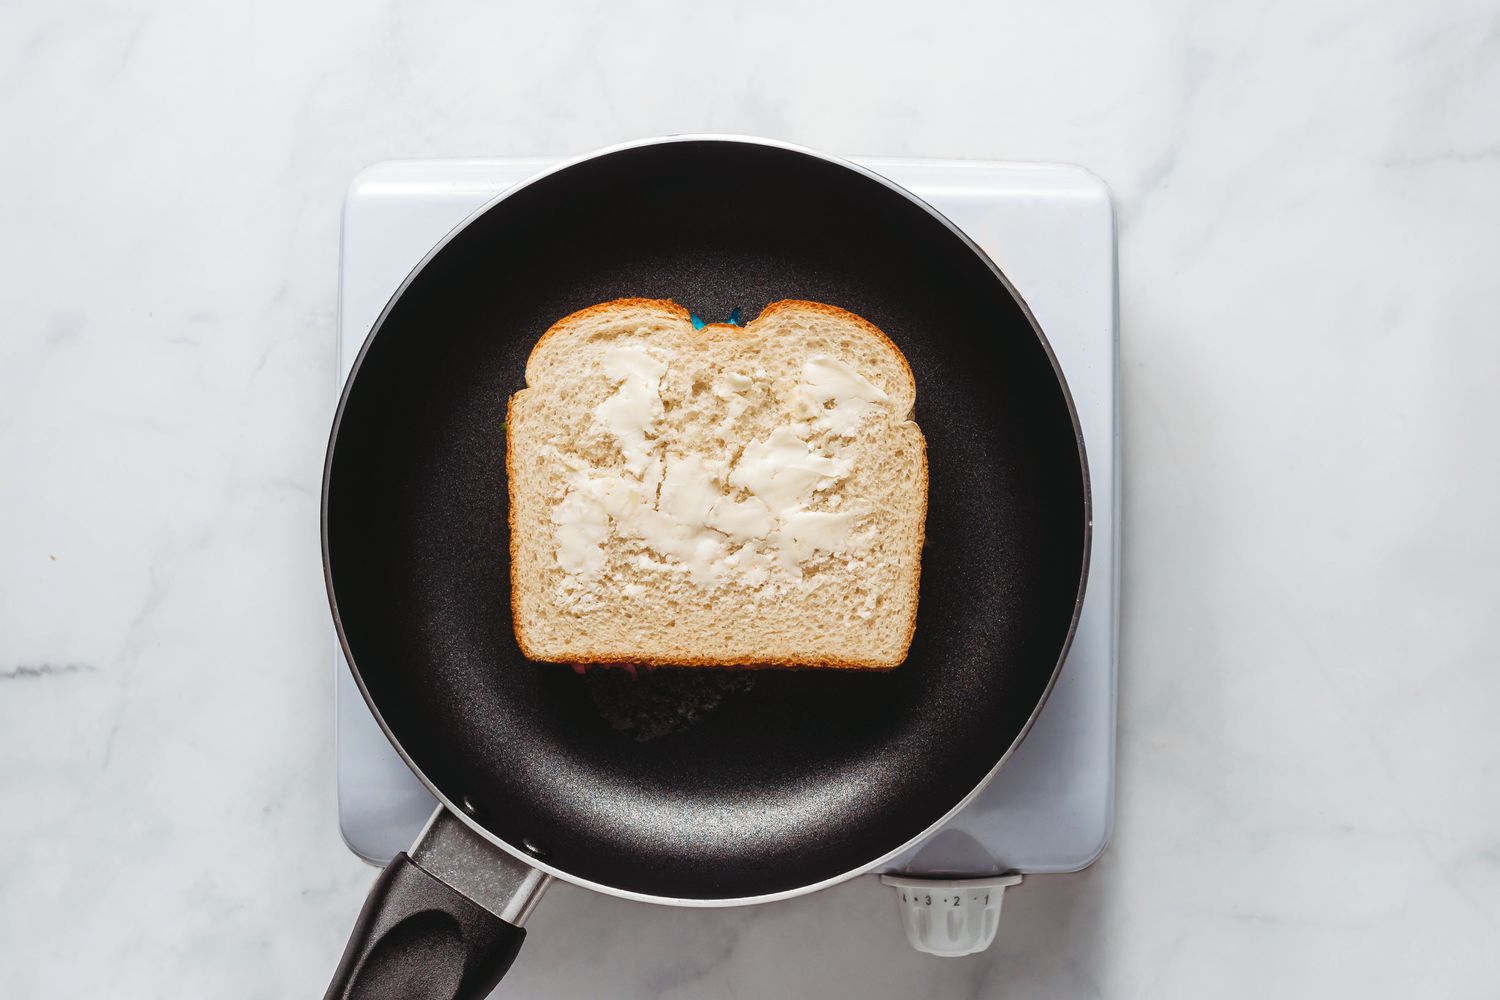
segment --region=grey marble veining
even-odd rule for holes
[[[537,997],[1036,997],[1493,996],[1500,986],[1499,630],[1499,289],[1494,276],[1500,216],[1500,14],[1491,2],[1382,3],[724,4],[200,3],[128,0],[92,7],[18,0],[0,10],[0,841],[0,960],[6,998],[319,995],[372,873],[340,844],[334,822],[326,612],[318,558],[316,493],[329,416],[339,196],[360,166],[395,157],[560,154],[674,130],[760,133],[850,154],[960,156],[1083,163],[1111,184],[1119,210],[1126,491],[1118,815],[1113,846],[1086,874],[1033,880],[1010,894],[995,949],[969,960],[924,959],[900,944],[888,892],[867,878],[797,901],[747,910],[684,912],[604,899],[561,885],[539,910],[505,995]]]

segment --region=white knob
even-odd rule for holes
[[[956,957],[984,951],[995,938],[1005,889],[1022,881],[1020,874],[961,879],[935,879],[883,873],[879,879],[894,890],[902,924],[909,942],[918,951],[942,957]]]

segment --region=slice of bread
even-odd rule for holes
[[[837,307],[795,300],[773,303],[746,327],[715,324],[696,330],[687,311],[669,300],[621,299],[582,310],[559,321],[541,337],[527,363],[526,388],[510,399],[507,426],[513,614],[517,642],[531,660],[582,663],[889,668],[903,663],[914,631],[927,495],[925,441],[912,416],[916,385],[900,350],[875,325]]]

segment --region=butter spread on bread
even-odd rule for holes
[[[527,363],[527,387],[511,399],[507,422],[511,506],[512,604],[517,640],[529,657],[540,660],[721,666],[762,665],[886,668],[904,661],[914,628],[927,484],[924,441],[911,416],[916,388],[904,357],[882,332],[850,312],[814,303],[776,302],[745,328],[713,324],[696,331],[686,310],[668,301],[629,299],[602,304],[564,318],[544,334]]]

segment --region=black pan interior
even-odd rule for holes
[[[929,213],[883,183],[805,153],[753,144],[703,139],[616,151],[551,174],[491,206],[431,259],[390,308],[357,368],[335,434],[326,487],[326,545],[332,592],[351,658],[394,738],[450,801],[470,800],[491,832],[581,879],[633,892],[673,898],[736,898],[776,893],[843,874],[906,842],[957,804],[1007,752],[1046,690],[1071,626],[1086,556],[1086,484],[1071,412],[1055,371],[1026,314],[978,255]],[[507,397],[522,387],[525,358],[551,322],[577,308],[621,296],[671,297],[711,321],[739,306],[747,318],[781,297],[829,302],[865,316],[886,331],[908,357],[918,385],[916,415],[929,443],[930,499],[917,630],[908,663],[889,674],[767,670],[749,690],[686,731],[647,743],[630,742],[611,729],[568,667],[527,662],[517,649],[508,607],[507,504],[502,421]]]

